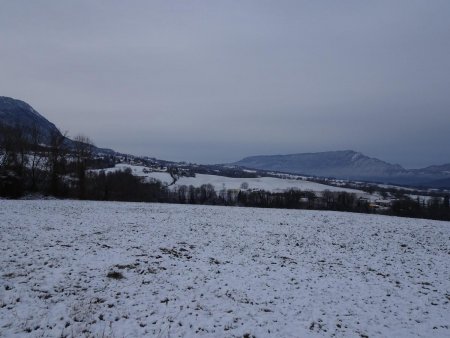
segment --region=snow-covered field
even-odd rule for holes
[[[422,220],[331,212],[129,203],[67,201],[0,201],[0,337],[195,337],[234,337],[246,335],[260,337],[309,337],[314,336],[363,337],[450,337],[450,223]]]
[[[249,189],[264,190],[274,192],[282,192],[286,190],[294,188],[316,192],[322,192],[326,190],[333,191],[344,191],[368,198],[372,196],[360,190],[344,188],[326,185],[301,179],[268,177],[248,178],[234,178],[215,175],[198,174],[194,177],[180,177],[172,187],[174,188],[182,185],[198,187],[204,184],[211,184],[217,192],[223,189],[240,189],[243,182],[247,183]],[[138,165],[118,164],[113,168],[109,168],[104,171],[109,172],[130,168],[135,176],[156,179],[168,185],[174,181],[168,172],[148,172],[148,168]]]

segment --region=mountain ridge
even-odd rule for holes
[[[367,156],[360,152],[352,150],[340,150],[336,151],[331,151],[311,153],[299,153],[283,155],[259,155],[246,157],[231,164],[253,169],[280,171],[295,174],[310,175],[322,177],[332,177],[342,179],[370,181],[387,183],[408,184],[424,184],[429,181],[446,179],[450,177],[450,164],[435,165],[420,169],[406,169],[398,164],[392,164],[377,158]]]

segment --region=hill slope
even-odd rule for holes
[[[11,127],[20,127],[24,129],[25,134],[29,134],[35,127],[42,136],[42,143],[49,145],[52,135],[62,136],[62,135],[58,128],[39,113],[29,104],[23,101],[8,97],[0,96],[0,124],[1,124]],[[114,153],[113,150],[94,147],[94,151],[98,153]],[[73,148],[75,146],[75,142],[69,138],[65,138],[65,143],[69,148]]]
[[[48,143],[53,132],[60,135],[58,128],[54,124],[50,122],[35,110],[28,104],[26,102],[8,97],[0,96],[0,122],[10,127],[19,126],[30,130],[35,127],[36,127],[43,136],[43,142]]]

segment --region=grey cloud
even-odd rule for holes
[[[26,100],[62,129],[74,134],[81,132],[89,135],[101,146],[110,146],[119,150],[170,159],[204,162],[225,162],[256,154],[285,153],[342,149],[353,149],[407,166],[422,166],[434,163],[450,162],[450,97],[450,46],[448,42],[450,3],[446,1],[339,1],[310,2],[306,1],[126,1],[2,1],[0,16],[0,94]]]

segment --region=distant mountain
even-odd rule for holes
[[[375,158],[371,158],[357,152],[350,150],[337,151],[283,155],[253,156],[245,158],[234,164],[251,168],[279,171],[301,174],[306,174],[318,176],[357,179],[363,179],[377,177],[382,177],[402,174],[406,174],[408,171],[399,165],[393,165]]]
[[[2,124],[13,127],[18,126],[24,128],[25,133],[29,132],[36,127],[42,136],[42,142],[45,144],[49,144],[52,135],[62,136],[62,135],[58,128],[39,113],[31,106],[27,103],[23,101],[8,97],[0,96],[0,124]],[[94,147],[94,151],[105,153],[114,153],[113,150]],[[66,138],[65,142],[68,147],[74,147],[74,141],[68,138]]]
[[[450,174],[450,163],[446,164],[440,165],[435,165],[431,166],[421,169],[413,169],[412,171],[416,173],[417,174],[426,174],[424,175],[431,174]]]
[[[450,178],[450,165],[433,166],[422,169],[408,170],[397,164],[391,164],[378,159],[369,157],[361,153],[350,150],[336,151],[313,153],[307,153],[284,155],[277,155],[255,156],[247,157],[233,164],[243,167],[255,169],[279,171],[283,172],[324,177],[331,177],[343,179],[390,183],[417,185],[425,185],[429,182]]]

